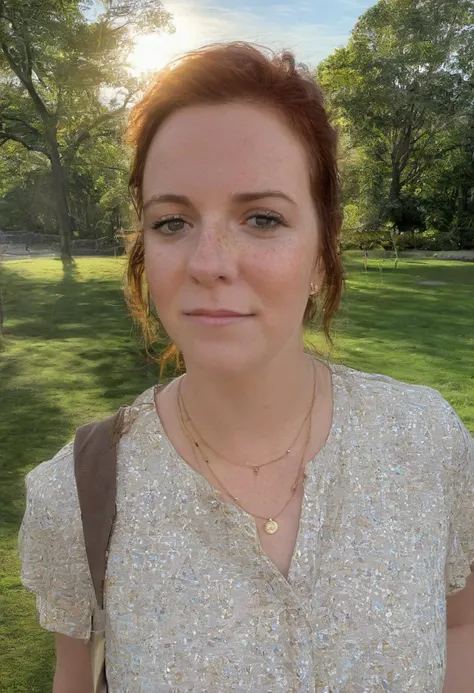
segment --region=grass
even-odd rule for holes
[[[24,476],[30,469],[51,456],[74,435],[76,426],[111,413],[119,404],[131,402],[135,396],[157,380],[157,368],[145,360],[125,308],[119,281],[125,268],[122,258],[79,258],[69,273],[63,275],[62,264],[54,259],[25,260],[5,263],[0,267],[0,288],[3,294],[5,314],[5,336],[0,341],[0,643],[1,652],[0,689],[3,693],[47,693],[51,692],[54,661],[54,636],[37,625],[34,597],[20,586],[17,535],[24,509]],[[401,261],[395,271],[391,260],[371,259],[365,273],[360,257],[349,255],[347,261],[349,282],[337,324],[333,359],[364,371],[384,373],[407,382],[424,384],[439,389],[474,433],[474,264],[440,261]],[[323,351],[324,343],[319,335],[310,334],[309,339]],[[443,281],[445,286],[419,285],[423,281]]]
[[[348,273],[347,293],[336,325],[335,348],[332,353],[333,359],[360,370],[386,374],[405,382],[421,384],[436,388],[451,403],[470,430],[474,433],[474,264],[449,261],[400,261],[395,271],[392,260],[369,260],[367,273],[363,269],[361,260],[350,257],[346,262]],[[317,337],[312,340],[323,350],[322,340]],[[421,282],[445,282],[445,285],[429,285]]]

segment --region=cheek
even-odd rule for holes
[[[156,305],[163,302],[172,293],[173,289],[177,282],[177,277],[179,270],[172,253],[164,252],[164,249],[150,239],[145,234],[144,245],[144,259],[145,277],[151,294]]]
[[[288,306],[289,311],[294,311],[298,304],[305,305],[309,294],[309,284],[311,280],[312,255],[307,248],[303,249],[299,244],[290,245],[285,249],[279,248],[253,258],[253,262],[249,261],[249,268],[262,296],[267,304],[284,309]]]
[[[146,282],[155,302],[156,302],[157,287],[159,286],[161,274],[161,264],[158,259],[150,244],[145,241],[144,266]]]

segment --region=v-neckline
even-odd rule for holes
[[[184,467],[190,479],[194,482],[196,491],[200,490],[208,496],[212,496],[214,502],[221,506],[223,511],[233,513],[240,521],[240,528],[256,542],[257,548],[263,559],[269,566],[286,584],[292,586],[297,568],[296,557],[304,539],[305,526],[307,518],[306,511],[308,496],[307,486],[314,473],[314,469],[317,465],[321,474],[324,470],[324,461],[328,459],[328,455],[333,446],[340,423],[339,418],[341,409],[340,404],[341,389],[340,376],[333,364],[327,361],[323,361],[331,371],[332,396],[332,418],[329,432],[324,443],[315,455],[306,462],[303,478],[303,492],[299,524],[296,540],[289,566],[287,578],[283,574],[262,548],[255,519],[250,513],[233,503],[228,502],[222,499],[219,492],[206,477],[192,467],[178,452],[167,435],[155,403],[155,389],[151,387],[151,402],[155,416],[153,417],[154,427],[167,448],[166,452],[170,457],[180,468]]]

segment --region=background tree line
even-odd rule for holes
[[[465,249],[474,247],[474,2],[468,0],[381,0],[360,17],[346,46],[338,49],[318,66],[317,75],[327,97],[328,108],[341,133],[341,168],[343,177],[344,241],[347,246],[368,247],[379,244],[395,248]]]
[[[345,247],[459,249],[474,248],[474,3],[470,0],[381,0],[360,17],[346,46],[337,49],[314,70],[325,92],[327,108],[340,133],[340,161],[343,189]],[[141,95],[147,78],[134,76],[126,60],[138,35],[155,31],[173,31],[172,17],[157,0],[102,0],[100,14],[91,15],[92,2],[73,0],[0,0],[0,231],[30,230],[59,235],[63,259],[69,258],[71,238],[110,238],[131,224],[133,215],[127,189],[129,154],[121,139],[128,107]]]
[[[63,260],[70,257],[70,238],[114,236],[118,229],[129,224],[131,216],[127,190],[128,153],[120,141],[128,106],[142,93],[146,80],[133,74],[127,59],[138,35],[158,31],[174,31],[171,16],[157,0],[103,0],[97,4],[89,0],[0,0],[0,229],[53,232],[59,235]]]

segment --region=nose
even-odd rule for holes
[[[236,244],[232,239],[231,231],[219,226],[214,225],[202,228],[195,237],[195,243],[188,261],[188,272],[193,280],[205,286],[211,286],[218,280],[230,281],[237,276],[237,259]]]

